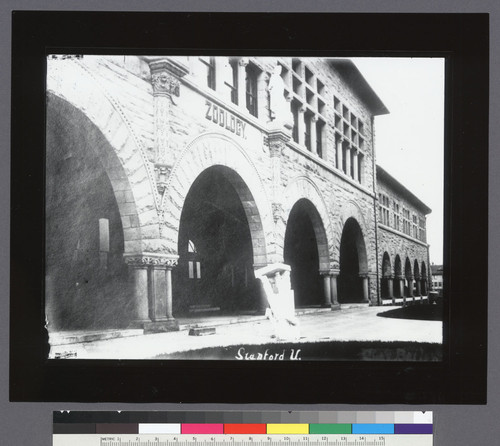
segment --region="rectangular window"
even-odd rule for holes
[[[99,251],[102,252],[109,252],[110,248],[109,225],[109,220],[105,218],[100,218],[99,221]]]
[[[188,264],[188,275],[189,279],[194,279],[194,263],[193,261],[189,261]]]
[[[411,235],[411,229],[410,216],[410,212],[408,209],[404,208],[403,209],[403,232],[408,235]]]
[[[390,225],[390,208],[389,210],[390,202],[389,197],[384,194],[379,194],[379,198],[380,218],[380,223],[385,225],[388,226]]]
[[[400,214],[399,205],[395,200],[393,203],[393,222],[394,226],[392,227],[398,231],[400,231]]]
[[[250,114],[256,117],[258,116],[257,99],[257,73],[253,66],[249,64],[246,68],[246,107]]]
[[[426,231],[425,218],[419,218],[419,240],[426,242]]]
[[[212,89],[215,90],[216,86],[215,78],[216,74],[215,69],[215,57],[200,57],[200,60],[205,67],[206,70],[206,74],[207,86]]]
[[[200,262],[196,262],[196,267],[197,279],[201,279],[201,264]]]
[[[418,238],[418,231],[417,222],[418,218],[417,215],[413,214],[412,218],[413,222],[413,236],[414,238]]]
[[[225,87],[229,90],[229,96],[232,103],[238,104],[238,62],[235,58],[229,61],[229,65],[231,69],[227,76],[225,83]]]
[[[319,119],[316,123],[316,134],[317,138],[316,145],[316,149],[319,156],[319,157],[323,158],[323,148],[324,128],[324,122],[320,120]]]

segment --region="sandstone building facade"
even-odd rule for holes
[[[177,318],[221,314],[255,314],[266,306],[254,274],[255,269],[278,261],[291,265],[296,308],[330,307],[335,310],[348,303],[382,304],[423,298],[429,290],[429,252],[426,240],[426,216],[431,210],[376,163],[374,143],[374,117],[389,112],[351,60],[281,57],[87,56],[80,57],[50,56],[47,61],[46,312],[51,330],[141,327],[152,331],[177,329]]]

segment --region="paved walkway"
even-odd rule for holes
[[[165,354],[202,348],[244,344],[265,344],[276,341],[272,340],[273,328],[271,322],[263,317],[246,318],[243,323],[230,323],[216,327],[216,334],[204,336],[188,336],[188,324],[181,324],[182,331],[174,332],[115,338],[95,341],[54,346],[51,350],[51,358],[57,353],[75,352],[77,359],[149,359]],[[384,307],[349,308],[338,311],[320,311],[299,315],[301,335],[299,342],[354,341],[405,341],[442,343],[442,321],[424,321],[378,317],[377,313],[400,307]]]

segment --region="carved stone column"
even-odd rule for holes
[[[324,301],[322,306],[325,307],[331,307],[331,276],[329,271],[325,271],[320,273],[323,277],[324,287],[323,285],[324,293]]]
[[[187,68],[168,58],[154,58],[148,61],[151,72],[151,81],[153,89],[155,120],[155,135],[154,158],[157,184],[159,192],[163,193],[171,168],[171,157],[169,157],[171,109],[173,103],[173,97],[180,97],[180,80],[187,72]]]
[[[131,287],[133,304],[133,314],[131,314],[132,326],[143,328],[145,323],[150,322],[149,311],[148,280],[148,267],[147,260],[140,255],[138,256],[125,256],[124,258],[129,268],[129,279]]]
[[[404,286],[404,280],[405,280],[403,276],[397,276],[396,279],[398,281],[399,289],[399,297],[405,299]]]
[[[331,300],[331,306],[332,310],[340,310],[340,305],[338,301],[338,292],[337,281],[340,270],[337,268],[335,268],[330,270],[330,278]]]
[[[171,270],[178,263],[176,258],[157,257],[153,256],[133,255],[135,256],[125,256],[125,260],[130,269],[130,277],[132,284],[132,290],[134,305],[133,326],[142,328],[147,332],[154,332],[175,331],[179,329],[177,321],[173,318],[172,311],[172,287]]]
[[[420,296],[422,295],[421,288],[421,283],[420,276],[415,276],[416,293],[415,291],[416,296]]]
[[[171,271],[177,264],[177,259],[160,257],[152,259],[149,272],[150,276],[150,287],[149,285],[151,307],[150,312],[150,316],[153,322],[145,327],[145,331],[154,332],[175,331],[179,330],[178,322],[173,318],[172,311],[172,278]]]
[[[362,302],[364,303],[368,303],[370,302],[369,295],[369,277],[367,273],[362,273],[359,275],[362,280],[363,299]]]
[[[273,220],[275,228],[275,232],[279,234],[283,232],[285,223],[283,214],[282,195],[281,162],[282,153],[285,149],[286,145],[291,139],[291,134],[283,129],[277,129],[269,132],[268,136],[270,159],[272,170],[272,184],[271,193]],[[272,263],[283,262],[281,249],[276,242],[273,242],[270,254],[267,259]]]
[[[413,280],[414,280],[413,276],[407,276],[408,293],[408,297],[412,297],[414,296],[413,289]]]
[[[386,276],[388,291],[388,297],[392,299],[392,302],[394,305],[395,301],[393,290],[393,276],[391,275],[387,276]]]

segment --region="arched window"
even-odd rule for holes
[[[198,259],[198,255],[196,247],[190,239],[188,242],[188,275],[189,279],[201,279],[201,264]]]

